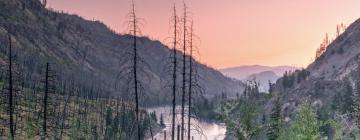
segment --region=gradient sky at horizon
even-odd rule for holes
[[[331,38],[335,33],[336,25],[342,23],[349,25],[360,17],[359,0],[253,0],[185,0],[191,12],[194,23],[195,32],[201,39],[201,45],[199,48],[200,55],[196,59],[215,68],[234,67],[232,66],[258,64],[272,66],[279,65],[306,66],[311,62],[315,55],[315,51],[319,46],[326,33],[329,33]],[[100,20],[118,32],[124,33],[126,27],[124,23],[130,7],[131,0],[48,0],[48,7],[52,8],[73,14],[77,14],[89,20]],[[182,0],[134,0],[135,2],[138,16],[144,18],[146,22],[142,30],[143,34],[164,42],[169,35],[169,19],[171,15],[171,8],[174,2],[181,13],[182,7]]]

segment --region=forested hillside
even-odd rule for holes
[[[317,59],[305,69],[286,72],[276,83],[271,85],[269,92],[261,94],[257,89],[257,86],[251,85],[245,91],[242,98],[238,100],[228,101],[223,104],[223,110],[218,112],[228,112],[226,116],[222,116],[227,123],[229,130],[229,138],[234,137],[244,139],[297,139],[301,140],[306,139],[312,140],[319,139],[359,139],[359,113],[360,65],[360,38],[360,19],[352,23],[342,34],[338,33],[335,40],[331,42],[327,41],[326,47],[322,45],[323,52],[320,55],[317,51]],[[257,106],[248,106],[253,103]],[[231,119],[238,118],[234,120]]]
[[[0,120],[1,134],[2,138],[29,139],[142,139],[152,136],[161,126],[157,125],[156,117],[146,113],[144,106],[166,105],[172,103],[170,83],[173,75],[171,74],[172,50],[161,42],[152,40],[131,33],[127,34],[116,33],[99,21],[88,21],[78,16],[46,9],[46,1],[32,0],[0,0],[0,60],[1,68],[0,83],[2,90]],[[218,97],[222,94],[232,97],[243,90],[243,84],[226,77],[214,69],[199,63],[195,59],[180,51],[174,50],[179,62],[184,61],[184,63],[178,63],[178,68],[191,64],[198,75],[193,77],[198,82],[195,88],[199,89],[197,94],[193,96],[195,104],[205,103]],[[135,80],[131,81],[126,77],[130,76],[127,69],[135,70]],[[188,73],[178,70],[174,75],[187,77]],[[134,62],[139,62],[134,69],[128,67],[133,58],[135,58]],[[135,57],[131,57],[132,48],[136,48]],[[180,85],[181,77],[174,81]],[[181,98],[177,98],[174,102],[180,102]],[[134,83],[142,83],[134,87]],[[206,104],[201,107],[210,108]],[[174,92],[180,97],[180,92]],[[181,101],[184,107],[186,101]],[[135,89],[136,94],[130,90]],[[192,63],[188,64],[188,58]],[[140,70],[138,76],[136,70]],[[182,94],[184,100],[186,94]]]
[[[23,65],[26,75],[36,76],[39,72],[40,67],[47,61],[59,66],[60,76],[74,78],[76,82],[84,86],[90,86],[97,82],[101,83],[110,94],[123,94],[126,92],[120,90],[123,85],[119,84],[124,78],[118,75],[124,67],[121,63],[126,57],[129,49],[131,49],[131,36],[129,35],[115,33],[109,29],[102,23],[98,21],[88,21],[74,15],[50,11],[44,8],[41,3],[36,0],[25,1],[21,0],[8,1],[8,0],[1,1],[0,26],[1,30],[2,56],[6,53],[7,34],[11,33],[14,44],[14,49],[17,55],[17,61]],[[142,103],[166,103],[164,98],[167,93],[166,88],[166,83],[170,81],[169,64],[171,54],[169,49],[165,45],[158,41],[153,41],[145,37],[138,37],[138,53],[145,62],[144,71],[146,71],[146,75],[140,76],[139,80],[145,83],[143,88],[147,90],[142,99],[147,101]],[[213,69],[201,64],[195,63],[199,69],[200,77],[205,96],[212,97],[220,94],[226,92],[234,97],[235,93],[242,89],[242,84],[225,77],[220,73]],[[5,57],[2,57],[2,61],[5,62]]]

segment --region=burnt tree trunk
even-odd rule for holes
[[[193,82],[192,80],[193,66],[192,67],[193,63],[193,41],[192,43],[193,39],[193,23],[191,23],[190,36],[190,48],[189,65],[189,83],[188,104],[188,140],[190,140],[191,136],[191,109],[192,93],[192,82]]]
[[[137,32],[137,18],[135,12],[135,6],[133,2],[132,4],[132,13],[133,35],[133,68],[132,66],[133,72],[134,87],[135,97],[135,102],[136,106],[135,110],[136,114],[136,118],[137,130],[138,140],[142,139],[141,138],[139,114],[139,108],[138,93],[138,89],[137,66],[137,56],[137,36],[136,38]]]
[[[186,27],[186,16],[187,12],[186,11],[186,6],[184,2],[184,7],[183,24],[183,62],[182,81],[182,92],[181,109],[181,140],[185,139],[184,138],[185,124],[184,120],[185,112],[185,103],[186,85],[186,36],[187,32]]]
[[[15,139],[14,119],[14,112],[13,95],[13,78],[12,61],[12,44],[11,37],[9,34],[8,38],[9,44],[9,51],[8,58],[9,56],[8,73],[9,77],[8,81],[9,87],[8,101],[9,113],[9,126],[11,139]]]
[[[49,63],[46,63],[45,81],[44,87],[44,91],[43,106],[43,119],[42,128],[43,134],[42,139],[45,139],[47,136],[47,112],[48,102],[49,86]]]
[[[174,140],[175,136],[175,126],[176,108],[176,88],[177,70],[177,57],[176,53],[177,37],[177,21],[176,8],[174,4],[174,18],[173,16],[174,20],[174,34],[173,51],[173,73],[172,78],[173,82],[172,89],[173,98],[172,103],[172,128],[171,139]]]

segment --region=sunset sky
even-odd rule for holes
[[[194,26],[196,34],[201,38],[200,55],[198,59],[202,62],[216,68],[222,68],[243,65],[255,64],[275,66],[280,65],[307,66],[314,57],[316,48],[318,48],[326,33],[329,33],[331,37],[335,34],[337,24],[344,23],[348,25],[360,17],[360,0],[186,0],[189,9],[193,14]],[[52,8],[73,14],[77,14],[87,19],[94,20],[100,20],[118,32],[125,33],[125,25],[126,15],[130,9],[130,0],[48,0],[48,6]],[[179,10],[182,10],[182,0],[134,0],[135,2],[138,16],[145,19],[145,24],[142,30],[143,34],[164,42],[169,35],[169,18],[171,15],[171,7],[175,1]]]

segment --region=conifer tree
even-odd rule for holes
[[[268,91],[270,95],[273,91],[273,85],[269,79],[269,90]]]
[[[353,96],[354,98],[353,89],[351,85],[350,81],[346,81],[345,84],[345,90],[343,95],[342,96],[343,102],[342,100],[343,107],[342,105],[342,109],[344,112],[342,113],[352,113],[354,110],[355,102]]]
[[[282,79],[282,84],[284,88],[287,88],[288,84],[288,74],[286,70],[285,72]]]
[[[291,133],[291,139],[296,140],[317,140],[321,138],[320,128],[322,125],[322,123],[317,119],[317,115],[310,103],[304,103],[306,104],[302,105],[300,110],[295,119],[294,123],[293,123],[289,132]]]
[[[277,140],[279,138],[280,132],[282,126],[281,109],[281,104],[279,98],[277,98],[274,103],[271,114],[270,119],[270,123],[267,134],[269,139],[270,140]]]
[[[165,126],[164,121],[163,114],[161,112],[160,117],[160,124],[161,126]]]

